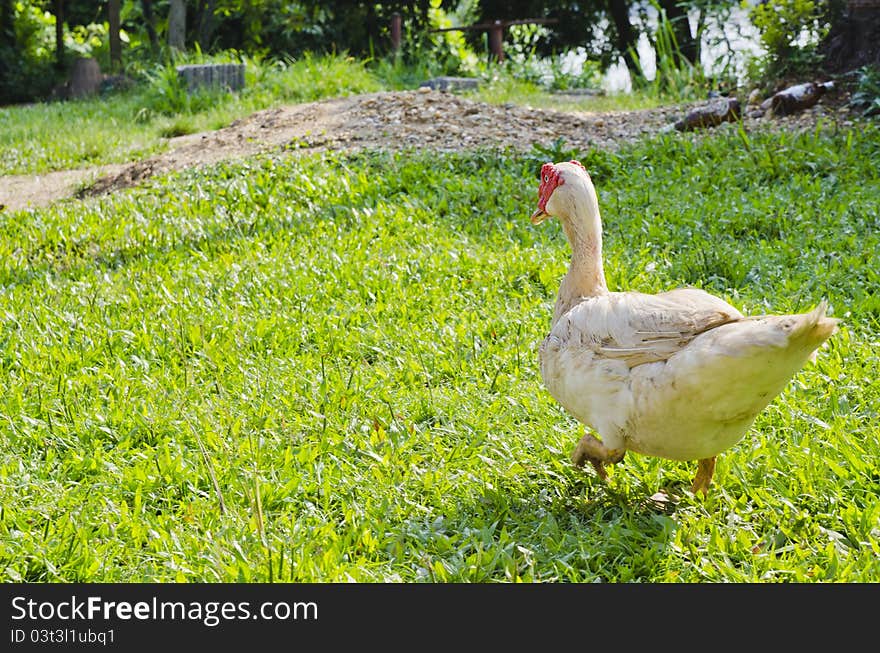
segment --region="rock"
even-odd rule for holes
[[[426,88],[433,90],[440,90],[444,91],[451,90],[459,90],[474,89],[478,88],[479,80],[475,78],[453,77],[441,76],[422,82],[419,90]]]
[[[834,88],[834,82],[830,81],[822,83],[809,82],[793,86],[780,91],[761,103],[760,108],[766,111],[772,111],[773,115],[783,116],[805,110],[815,105],[823,94]]]
[[[606,92],[602,89],[592,88],[571,88],[573,89],[557,90],[552,91],[553,94],[558,95],[581,96],[595,97],[600,96],[605,96]]]
[[[761,99],[761,95],[759,89],[753,89],[748,96],[747,102],[747,106],[756,106],[760,104]]]
[[[674,128],[679,131],[690,131],[696,129],[716,126],[724,122],[734,122],[740,117],[740,102],[735,98],[719,98],[708,104],[697,108],[691,111],[682,119],[674,123]]]

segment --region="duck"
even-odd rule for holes
[[[604,466],[621,462],[627,452],[677,461],[698,461],[691,493],[707,495],[714,474],[717,456],[741,441],[757,417],[838,328],[838,319],[826,316],[828,303],[824,299],[812,310],[803,314],[745,316],[729,303],[699,288],[684,287],[654,294],[631,291],[609,291],[604,274],[602,252],[602,225],[596,188],[582,163],[575,160],[542,164],[537,206],[530,219],[535,226],[552,217],[559,221],[572,252],[569,267],[559,285],[549,332],[538,347],[540,374],[547,392],[585,428],[570,457],[577,468],[590,464],[602,481],[609,477]]]

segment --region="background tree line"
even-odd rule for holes
[[[402,15],[406,45],[403,56],[425,56],[437,38],[433,28],[503,19],[548,18],[557,21],[543,29],[532,46],[539,57],[579,47],[604,68],[622,57],[631,71],[638,72],[636,45],[643,34],[653,38],[649,9],[662,10],[670,22],[681,60],[698,65],[703,33],[711,21],[721,22],[742,0],[419,0],[411,1],[287,0],[0,0],[0,103],[45,97],[64,75],[66,65],[73,56],[96,56],[104,70],[111,69],[111,53],[118,59],[124,50],[125,63],[168,60],[177,51],[219,52],[232,51],[257,57],[297,57],[306,52],[346,52],[357,57],[377,58],[387,55],[390,49],[389,26],[393,13]],[[770,46],[796,59],[804,30],[824,33],[841,14],[847,0],[766,0],[750,7]],[[467,32],[462,37],[474,52],[485,53],[485,33]],[[118,18],[119,40],[114,44],[114,16]]]

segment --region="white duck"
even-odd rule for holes
[[[603,464],[619,462],[627,451],[676,460],[699,460],[692,491],[706,493],[713,477],[716,455],[740,441],[756,417],[823,342],[835,332],[838,320],[825,317],[825,301],[808,314],[745,317],[730,304],[701,290],[685,288],[653,295],[634,292],[608,292],[602,262],[602,228],[596,192],[588,173],[578,161],[542,166],[537,210],[530,218],[535,225],[551,216],[559,219],[572,250],[571,265],[560,286],[549,334],[540,347],[541,374],[547,390],[573,417],[598,432],[601,441],[587,431],[571,455],[577,467],[589,460],[603,480],[607,476]]]

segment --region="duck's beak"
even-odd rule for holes
[[[531,223],[536,225],[541,223],[549,216],[546,212],[539,208],[531,215],[530,219]]]

